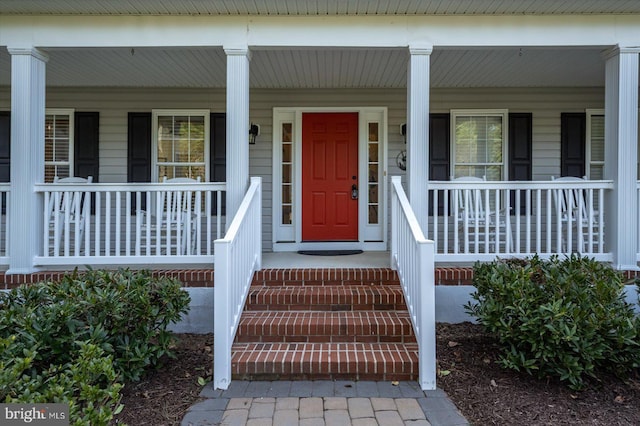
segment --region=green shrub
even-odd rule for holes
[[[474,283],[476,290],[472,296],[475,301],[464,306],[487,330],[496,336],[501,346],[499,361],[503,367],[525,372],[540,378],[557,377],[574,389],[585,387],[585,377],[597,378],[598,371],[609,371],[623,377],[640,364],[640,320],[634,316],[633,305],[625,302],[622,276],[607,265],[588,258],[573,255],[560,261],[556,256],[545,262],[537,257],[524,260],[499,260],[489,263],[477,263],[474,267]]]
[[[0,400],[15,401],[71,402],[72,421],[90,418],[85,424],[105,424],[112,416],[112,411],[118,399],[122,380],[138,380],[146,368],[155,366],[163,355],[173,355],[170,351],[171,335],[166,328],[172,322],[176,322],[188,310],[189,296],[174,279],[154,278],[148,271],[136,272],[125,270],[113,272],[91,270],[85,273],[75,272],[65,276],[58,282],[46,282],[20,287],[0,296]]]

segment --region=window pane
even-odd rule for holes
[[[282,179],[283,183],[291,183],[291,165],[287,164],[282,165]]]
[[[370,164],[369,167],[369,182],[377,182],[378,180],[378,165],[376,164]]]
[[[371,224],[377,224],[378,222],[378,206],[376,205],[369,205],[368,214],[369,212],[368,223]]]
[[[374,204],[378,202],[378,185],[376,184],[370,184],[369,187],[369,203],[370,203]]]
[[[160,181],[164,177],[169,178],[190,178],[195,179],[200,177],[201,181],[206,181],[205,169],[207,160],[205,156],[206,139],[205,134],[205,115],[178,115],[174,116],[166,115],[157,117],[158,133],[156,159],[158,166],[158,174]]]
[[[369,162],[377,162],[378,160],[378,146],[380,146],[376,143],[370,143],[369,146]]]
[[[291,142],[292,142],[292,123],[283,123],[282,126],[282,142],[286,143]]]
[[[591,115],[591,161],[604,161],[604,116],[600,115]]]
[[[292,216],[291,211],[292,213],[292,207],[289,205],[283,205],[282,208],[282,224],[292,224]]]
[[[369,123],[369,139],[367,139],[371,142],[374,142],[379,141],[378,134],[378,123]]]
[[[455,140],[454,173],[455,177],[467,176],[484,177],[488,180],[502,180],[503,162],[503,117],[494,115],[480,115],[474,116],[455,116]]]
[[[588,178],[595,180],[600,180],[604,179],[603,172],[603,165],[594,165],[592,164],[590,168],[590,177]]]
[[[282,188],[282,202],[286,204],[290,204],[292,200],[291,195],[291,185],[283,185]]]
[[[286,143],[282,145],[282,161],[286,163],[290,163],[291,161],[292,145],[288,143]]]
[[[60,139],[69,139],[69,121],[68,117],[62,118],[56,117],[55,124],[55,130],[54,134],[55,138]]]
[[[53,161],[53,140],[51,139],[45,139],[45,162],[52,161]]]
[[[69,161],[69,147],[68,142],[66,143],[62,141],[58,141],[54,146],[54,160],[57,161]]]

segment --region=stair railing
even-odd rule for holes
[[[215,241],[214,302],[214,376],[213,385],[215,389],[227,389],[231,381],[231,349],[249,289],[255,271],[261,269],[262,235],[261,223],[262,219],[261,198],[261,178],[252,176],[250,186],[242,201],[237,212],[230,225],[224,238]]]
[[[391,252],[391,267],[397,271],[418,344],[419,352],[419,384],[423,390],[432,390],[436,388],[435,305],[434,270],[434,242],[426,239],[410,205],[401,183],[401,177],[395,175],[391,180],[392,191]]]

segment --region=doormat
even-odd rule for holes
[[[361,250],[299,250],[298,254],[308,255],[325,256],[336,256],[347,255],[360,254],[364,252]]]

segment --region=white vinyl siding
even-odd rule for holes
[[[74,107],[76,111],[98,111],[100,115],[100,182],[127,182],[127,112],[150,112],[154,109],[208,109],[214,112],[223,112],[226,101],[224,89],[137,89],[115,90],[107,88],[61,88],[49,87],[47,91],[47,108]],[[560,168],[560,113],[604,107],[604,88],[452,88],[448,89],[432,89],[430,96],[432,113],[447,113],[454,109],[507,109],[511,112],[531,112],[533,116],[533,180],[549,180],[551,176],[558,176]],[[406,89],[368,89],[276,90],[251,90],[250,119],[262,127],[256,144],[249,147],[250,159],[250,175],[263,177],[263,249],[270,252],[272,243],[272,111],[274,107],[384,106],[388,108],[387,154],[388,176],[401,175],[406,184],[405,172],[396,167],[395,159],[399,152],[406,148],[398,127],[406,121]],[[0,91],[0,110],[10,110],[10,89],[4,86]]]

